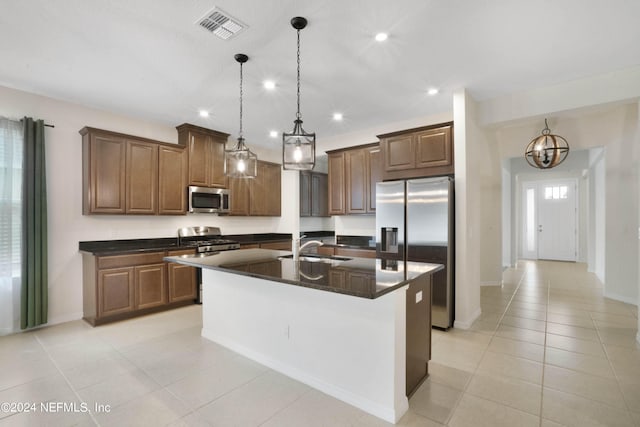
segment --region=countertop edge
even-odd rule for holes
[[[409,279],[406,279],[373,294],[369,293],[360,293],[338,288],[328,288],[325,286],[315,286],[309,283],[249,272],[236,270],[228,268],[196,262],[203,257],[200,256],[182,255],[184,256],[168,256],[163,258],[164,261],[182,264],[194,267],[220,271],[232,274],[256,278],[269,281],[307,288],[350,296],[373,300],[400,289],[403,287],[408,286],[410,282],[426,274],[432,274],[444,268],[441,264],[426,272],[417,275]],[[285,255],[290,255],[289,251],[275,251]]]

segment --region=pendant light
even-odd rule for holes
[[[558,135],[553,135],[548,127],[547,121],[545,118],[545,127],[542,131],[541,135],[533,139],[527,146],[525,153],[525,157],[528,163],[532,166],[541,169],[549,169],[558,165],[564,161],[568,155],[569,151],[569,145],[565,138]]]
[[[243,64],[249,60],[248,56],[244,54],[237,54],[233,57],[240,65],[240,122],[239,136],[236,145],[230,150],[225,150],[225,154],[224,171],[226,176],[234,178],[255,178],[257,175],[257,156],[246,147],[243,135]]]
[[[302,127],[303,122],[301,118],[300,107],[300,30],[304,29],[307,24],[307,20],[302,17],[295,17],[291,19],[291,24],[297,31],[297,111],[292,133],[283,133],[283,169],[296,170],[312,170],[315,164],[315,133],[306,133]]]

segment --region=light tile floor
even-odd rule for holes
[[[434,330],[430,376],[410,400],[410,409],[398,425],[411,426],[640,426],[640,347],[636,341],[637,307],[602,298],[602,284],[580,264],[549,262],[520,262],[516,268],[505,270],[503,286],[481,288],[482,315],[468,331],[453,329],[446,332]],[[162,426],[384,426],[389,424],[221,347],[200,337],[201,313],[199,305],[96,328],[79,321],[0,338],[0,402],[37,403],[37,412],[10,413],[0,410],[0,426]],[[50,413],[43,413],[40,402],[49,402]],[[109,405],[110,413],[95,409]]]

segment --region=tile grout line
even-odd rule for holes
[[[546,363],[546,359],[548,324],[548,315],[549,311],[550,295],[551,281],[552,280],[548,279],[547,284],[547,301],[545,313],[545,326],[543,348],[542,375],[541,379],[540,400],[540,409],[539,426],[542,427],[543,418],[544,398],[545,379]]]
[[[596,324],[591,312],[589,312],[590,317],[592,321],[601,346],[602,346],[604,353],[610,368],[614,375],[615,380],[619,390],[622,397],[622,400],[625,406],[627,414],[630,418],[632,422],[634,422],[633,415],[630,413],[632,412],[622,388],[619,376],[614,368],[610,358],[609,354],[605,345],[602,339],[599,329]]]
[[[458,407],[468,388],[473,379],[477,374],[478,368],[480,364],[484,359],[488,350],[488,348],[496,333],[498,328],[502,321],[512,302],[515,295],[520,288],[526,274],[526,269],[522,275],[519,281],[517,286],[507,304],[495,328],[490,336],[490,339],[480,359],[468,381],[466,383],[459,399],[457,399],[455,404],[453,407],[449,416],[445,421],[445,425],[447,425],[453,416]],[[488,400],[492,402],[494,401]]]
[[[46,354],[69,387],[80,402],[84,402],[82,398],[78,393],[75,387],[71,383],[58,364],[53,358],[46,347],[39,338],[37,334],[34,334],[34,337],[38,343]],[[91,408],[87,408],[90,417],[97,427],[101,425],[95,417]]]

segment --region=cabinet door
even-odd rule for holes
[[[127,141],[126,164],[126,213],[135,214],[155,214],[157,211],[157,191],[158,173],[158,145],[144,142],[132,141]]]
[[[361,149],[350,150],[345,152],[345,168],[346,184],[345,188],[346,202],[346,214],[359,214],[366,213],[367,209],[367,202],[366,198],[367,190],[367,183],[365,159],[365,150]]]
[[[311,176],[311,216],[320,217],[329,217],[328,206],[328,175],[321,173],[313,173]]]
[[[367,191],[366,198],[367,202],[366,213],[375,213],[376,209],[376,184],[382,181],[382,158],[381,149],[378,147],[368,148],[365,152],[366,160]]]
[[[264,163],[263,165],[264,175],[266,179],[265,193],[267,197],[265,205],[265,215],[272,216],[281,216],[281,164]]]
[[[192,131],[188,132],[189,162],[189,185],[209,187],[209,182],[211,158],[212,151],[210,146],[209,139],[207,135]]]
[[[107,213],[124,214],[125,210],[126,172],[125,168],[126,160],[126,142],[122,137],[96,134],[91,133],[89,137],[89,141],[86,167],[90,170],[84,175],[88,177],[89,184],[85,186],[85,194],[84,213]]]
[[[264,243],[260,243],[260,248],[277,250],[281,250],[290,251],[292,247],[292,242],[288,240],[287,241]]]
[[[212,187],[226,188],[228,184],[228,180],[224,172],[224,162],[225,140],[213,137],[209,137],[210,151],[210,161],[208,185]]]
[[[405,134],[384,139],[382,142],[385,151],[384,166],[385,171],[392,171],[410,169],[415,168],[415,161],[414,138],[413,134]]]
[[[135,309],[134,274],[134,267],[121,268],[102,270],[98,270],[98,281],[97,285],[98,291],[98,303],[97,318],[130,312]]]
[[[159,170],[158,174],[159,178],[158,214],[181,215],[186,214],[187,208],[187,180],[188,170],[187,153],[182,146],[173,147],[159,146]]]
[[[168,263],[169,301],[170,303],[187,300],[195,300],[197,296],[196,268],[180,264],[172,263]]]
[[[353,272],[349,272],[346,276],[348,280],[349,291],[359,292],[367,294],[372,294],[375,290],[375,275],[368,273]]]
[[[158,306],[165,305],[167,301],[167,294],[164,263],[158,264],[135,267],[134,272],[135,293],[136,309],[144,309]]]
[[[281,216],[281,180],[280,165],[259,161],[257,168],[258,172],[257,177],[253,179],[245,179],[249,184],[249,214],[255,216]]]
[[[447,126],[439,128],[422,131],[415,134],[416,151],[415,162],[415,168],[421,168],[444,167],[453,165],[451,139],[451,127]]]
[[[299,217],[307,217],[312,216],[312,199],[313,195],[312,188],[312,174],[307,171],[301,171],[299,177],[300,175],[300,210]]]
[[[228,178],[230,197],[230,215],[243,216],[248,216],[250,212],[249,211],[250,202],[249,183],[250,179],[242,178]]]
[[[340,215],[345,214],[345,196],[344,192],[345,184],[345,159],[344,152],[334,153],[328,155],[328,185],[329,215]]]

